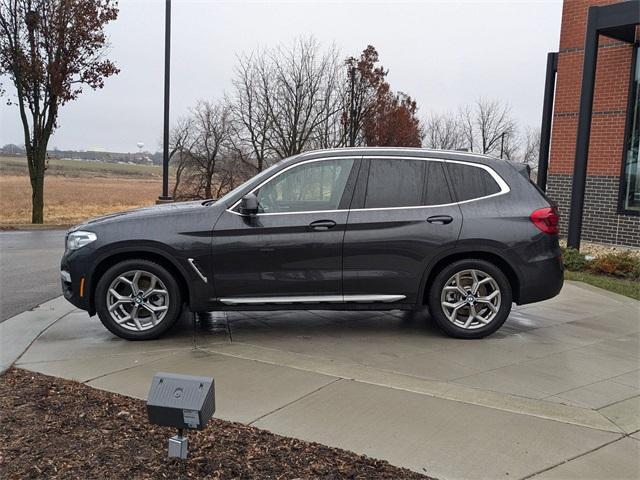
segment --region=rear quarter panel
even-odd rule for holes
[[[518,277],[521,288],[516,294],[517,299],[527,288],[527,283],[540,276],[540,265],[546,262],[557,262],[560,252],[557,235],[549,235],[542,232],[531,222],[530,215],[536,209],[548,207],[549,203],[535,188],[531,183],[509,164],[505,164],[503,168],[491,166],[509,185],[510,191],[494,197],[461,203],[460,207],[463,215],[463,223],[458,244],[458,248],[473,251],[486,249],[503,257],[512,267]]]

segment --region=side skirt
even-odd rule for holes
[[[226,305],[218,303],[207,310],[210,311],[282,311],[289,310],[293,311],[310,310],[341,311],[380,311],[403,310],[412,310],[416,309],[416,303],[352,303],[354,304],[344,303],[292,304],[271,304],[249,305]]]
[[[227,306],[244,305],[284,305],[293,304],[312,305],[329,303],[334,304],[339,303],[343,304],[352,303],[360,303],[364,304],[373,303],[390,303],[399,301],[405,299],[405,295],[321,295],[319,296],[287,296],[265,297],[244,297],[220,298],[219,302]]]

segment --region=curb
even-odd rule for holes
[[[29,231],[52,230],[66,230],[71,228],[72,224],[4,224],[0,226],[0,231]]]
[[[30,310],[23,312],[0,323],[0,374],[12,366],[41,334],[60,319],[77,309],[65,300],[63,296],[59,296],[53,299],[43,303]]]

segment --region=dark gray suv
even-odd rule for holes
[[[521,305],[550,298],[559,293],[563,283],[563,267],[558,242],[558,215],[554,206],[530,180],[525,169],[491,157],[455,152],[389,148],[355,148],[309,152],[279,162],[216,201],[177,203],[110,215],[70,228],[61,264],[62,288],[66,299],[99,318],[112,333],[127,339],[156,339],[174,324],[185,304],[193,311],[315,309],[354,310],[407,310],[428,307],[431,316],[447,334],[461,338],[481,338],[496,331],[507,319],[513,302]]]

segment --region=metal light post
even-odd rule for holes
[[[350,72],[350,103],[349,126],[349,146],[354,148],[355,144],[355,92],[355,79],[356,67],[351,65]]]
[[[158,198],[158,203],[169,202],[173,200],[169,193],[169,129],[170,85],[170,50],[171,28],[171,0],[166,0],[165,21],[165,66],[164,89],[164,114],[163,137],[163,174],[162,195]]]

